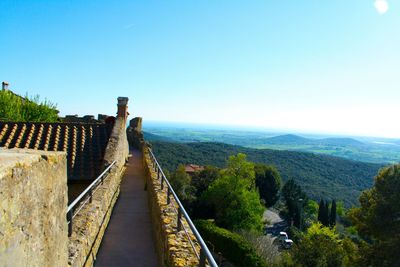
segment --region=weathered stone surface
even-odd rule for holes
[[[68,261],[67,246],[68,242],[66,214],[67,204],[67,166],[65,152],[48,152],[32,150],[12,149],[0,149],[0,266],[66,266]]]
[[[151,161],[147,148],[142,141],[143,151],[143,163],[145,168],[149,203],[154,230],[154,238],[156,241],[156,247],[160,265],[169,267],[188,266],[198,266],[199,262],[195,252],[196,251],[198,255],[200,251],[200,247],[195,238],[184,217],[182,217],[182,221],[183,227],[181,231],[177,232],[177,212],[178,206],[171,195],[170,200],[170,204],[167,204],[167,187],[165,183],[163,189],[161,189],[160,183]],[[191,240],[193,242],[194,250],[187,235],[184,230],[185,228]]]
[[[115,159],[117,163],[111,170],[104,180],[103,184],[99,185],[93,195],[91,203],[87,203],[76,216],[73,221],[72,235],[69,239],[69,243],[68,247],[69,253],[68,265],[77,267],[84,266],[93,266],[94,261],[114,206],[119,194],[121,179],[125,169],[124,167],[129,151],[125,128],[125,118],[117,118],[107,146],[104,158],[105,165],[110,165]]]
[[[144,139],[142,131],[142,119],[141,117],[137,117],[129,121],[131,122],[130,123],[127,129],[127,137],[130,145],[135,148],[140,149],[142,148],[142,144],[144,143]]]

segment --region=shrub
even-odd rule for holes
[[[236,266],[241,267],[266,267],[267,263],[259,256],[251,245],[242,237],[239,234],[233,233],[225,229],[218,227],[209,221],[203,220],[196,220],[195,224],[204,239],[212,244],[218,252],[221,252],[223,256],[231,262]]]
[[[46,100],[41,102],[38,95],[32,98],[27,97],[23,98],[15,94],[10,91],[6,91],[2,90],[0,93],[0,120],[20,121],[29,122],[54,122],[58,121],[58,112],[56,109],[56,105]]]

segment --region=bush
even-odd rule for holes
[[[239,234],[233,233],[225,229],[215,226],[212,222],[204,220],[196,220],[195,224],[204,239],[212,244],[218,252],[221,252],[223,256],[236,266],[241,267],[266,267],[267,263],[260,257],[249,243],[242,237]]]
[[[48,101],[40,101],[39,96],[36,96],[32,98],[27,97],[23,98],[9,91],[2,90],[0,93],[0,120],[5,120],[25,122],[54,122],[58,121],[58,112],[55,105]]]

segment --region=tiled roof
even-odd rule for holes
[[[185,172],[188,173],[192,173],[199,172],[205,169],[203,168],[205,167],[193,164],[188,164],[190,165],[186,165],[185,168]]]
[[[0,121],[0,147],[11,148],[21,148],[51,151],[63,151],[67,152],[67,169],[69,181],[78,181],[91,180],[97,177],[102,169],[103,158],[112,128],[112,124],[94,124],[72,123],[37,123],[15,122],[4,122]]]

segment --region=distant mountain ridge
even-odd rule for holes
[[[184,143],[193,142],[219,142],[251,148],[298,151],[315,153],[341,157],[353,160],[381,164],[395,163],[400,162],[400,149],[399,140],[393,139],[362,138],[342,137],[334,137],[324,138],[320,135],[318,138],[310,137],[305,137],[295,134],[286,134],[280,135],[276,133],[243,131],[213,130],[202,129],[170,128],[157,128],[144,129],[149,141],[163,141]]]
[[[289,145],[291,144],[296,145],[321,145],[342,146],[346,146],[350,145],[355,146],[361,146],[365,145],[364,143],[355,139],[351,138],[329,138],[315,139],[307,138],[292,134],[286,134],[284,135],[280,135],[273,137],[267,138],[264,140],[266,144]]]
[[[284,181],[293,178],[298,182],[311,198],[318,200],[322,198],[329,199],[343,200],[347,206],[357,205],[358,201],[358,197],[361,191],[372,186],[374,177],[383,165],[355,161],[332,156],[305,152],[275,150],[267,149],[255,149],[220,143],[199,142],[187,143],[175,143],[159,141],[151,141],[153,150],[162,167],[170,171],[175,170],[179,164],[186,164],[211,165],[219,167],[225,167],[226,161],[230,155],[234,155],[238,153],[245,153],[250,161],[271,164],[277,167]]]

